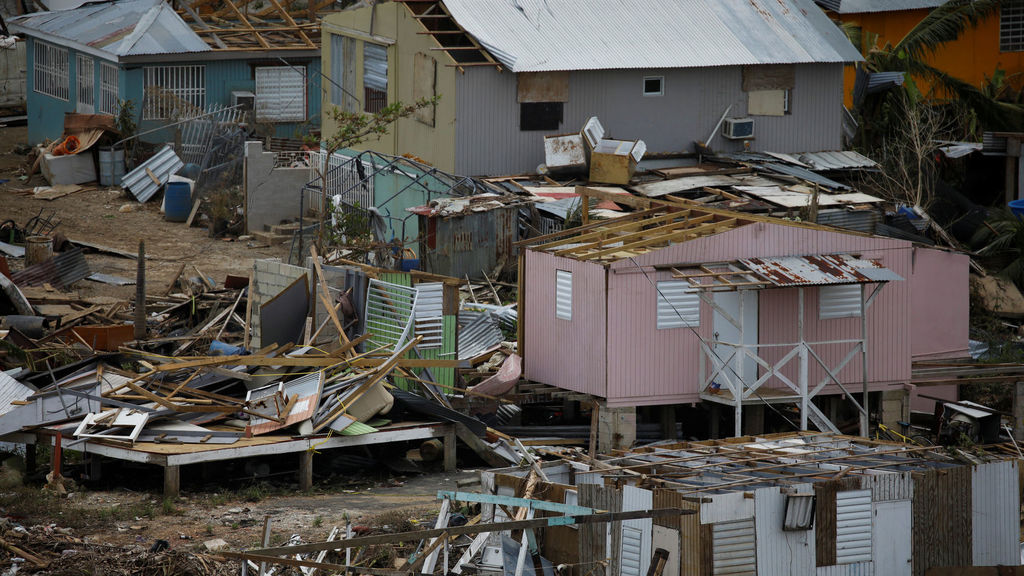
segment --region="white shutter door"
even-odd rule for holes
[[[860,562],[868,562],[872,560],[872,511],[871,490],[840,491],[836,495],[837,514],[836,519],[836,564],[850,564]]]
[[[305,67],[277,66],[256,68],[256,117],[259,122],[300,122],[306,120],[306,76]]]
[[[852,317],[859,317],[861,313],[861,285],[857,284],[849,285],[823,286],[819,287],[819,320]]]
[[[637,528],[626,526],[622,526],[622,542],[621,546],[622,554],[621,559],[620,576],[640,576],[641,564],[642,536],[642,531]]]
[[[713,564],[713,575],[756,575],[756,547],[754,518],[712,524]]]
[[[700,298],[695,289],[686,281],[659,281],[657,285],[657,329],[667,329],[690,326],[699,326],[700,320]]]
[[[568,271],[556,270],[556,317],[560,319],[572,320],[572,273]]]

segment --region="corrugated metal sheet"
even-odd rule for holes
[[[814,530],[786,531],[782,529],[785,520],[786,496],[776,487],[759,489],[754,492],[757,562],[759,574],[813,574],[815,565],[814,542]],[[810,486],[793,486],[796,493],[812,493]]]
[[[34,389],[19,382],[3,371],[0,371],[0,415],[5,414],[14,408],[13,401],[22,401],[35,393]]]
[[[880,213],[875,210],[858,210],[835,209],[831,210],[819,210],[816,222],[820,224],[857,231],[869,234],[874,234],[877,226],[881,219]]]
[[[870,562],[872,558],[872,503],[870,490],[837,491],[836,498],[836,564],[848,564],[860,562]]]
[[[712,575],[744,575],[755,576],[757,572],[756,543],[754,519],[716,523],[712,525],[713,548],[713,560]]]
[[[851,190],[851,187],[821,175],[811,170],[794,165],[776,162],[761,165],[761,170],[790,176],[834,190]]]
[[[47,283],[59,288],[64,288],[89,276],[91,272],[80,247],[75,247],[62,253],[56,254],[51,260],[34,265],[11,274],[11,279],[17,286],[39,286]]]
[[[943,4],[946,0],[834,0],[838,5],[838,9],[828,6],[830,8],[842,14],[884,12],[933,8]],[[819,0],[819,4],[824,2]]]
[[[1018,487],[1018,461],[1008,460],[1007,461],[986,463],[975,466],[972,471],[971,489],[972,488],[973,566],[1018,565],[1020,561],[1018,540],[1019,522],[1020,491]]]
[[[123,0],[109,3],[94,3],[69,10],[35,13],[14,18],[7,22],[13,32],[36,36],[48,40],[60,40],[62,45],[107,58],[132,55],[186,53],[210,51],[211,47],[183,21],[169,4],[161,0]]]
[[[842,170],[877,167],[877,162],[855,151],[834,151],[808,152],[797,154],[788,154],[766,151],[762,154],[750,153],[745,154],[749,160],[757,161],[761,157],[773,158],[817,171],[834,170]]]
[[[154,174],[161,183],[166,183],[171,175],[176,173],[185,165],[175,153],[171,146],[165,146],[159,152],[122,178],[121,186],[128,189],[139,202],[147,202],[161,187],[149,175],[147,168]]]
[[[423,338],[418,346],[422,349],[438,348],[442,346],[443,338],[443,297],[444,283],[421,283],[414,286],[417,293],[415,311],[415,334]]]
[[[862,488],[872,490],[872,500],[876,502],[894,500],[910,500],[913,496],[913,479],[910,472],[900,472],[898,473],[881,473],[864,476],[862,480]]]
[[[675,152],[687,147],[686,143],[707,138],[728,106],[732,106],[730,115],[746,115],[747,94],[742,91],[742,68],[738,66],[692,69],[664,69],[647,71],[619,70],[574,72],[569,73],[569,100],[564,105],[563,123],[557,129],[548,131],[520,131],[519,126],[519,108],[515,76],[476,66],[455,77],[455,100],[459,103],[455,128],[455,171],[464,174],[507,174],[534,171],[544,160],[543,136],[578,131],[589,118],[596,115],[610,132],[621,138],[643,138],[650,152]],[[751,142],[752,149],[791,153],[841,148],[841,126],[837,119],[842,112],[842,66],[833,64],[796,65],[796,88],[801,96],[786,116],[756,118],[757,139]],[[663,75],[667,97],[643,97],[640,89],[643,73]],[[716,151],[743,151],[743,143],[716,137],[712,143]]]
[[[425,231],[420,246],[420,257],[425,271],[455,277],[483,278],[484,273],[492,277],[507,276],[515,264],[518,250],[513,244],[519,240],[518,205],[506,205],[480,212],[469,212],[465,214],[447,217],[437,216],[420,216],[420,229]]]
[[[503,336],[497,318],[489,313],[478,315],[471,321],[460,328],[458,334],[458,356],[460,360],[470,359],[501,343]]]
[[[875,576],[874,565],[872,562],[857,563],[841,565],[821,566],[817,567],[815,572],[816,576]]]
[[[983,153],[986,155],[1005,156],[1008,152],[1008,138],[1005,136],[1001,136],[991,132],[983,132]]]
[[[699,67],[710,66],[862,61],[862,57],[835,25],[809,0],[647,0],[643,1],[593,0],[584,3],[559,0],[445,0],[444,4],[459,24],[513,72],[610,69]]]
[[[809,256],[785,256],[770,258],[741,259],[740,262],[770,281],[775,286],[824,285],[899,281],[904,279],[873,260],[857,258],[847,254],[832,254]]]

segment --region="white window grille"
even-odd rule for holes
[[[118,69],[116,65],[105,62],[100,62],[100,103],[98,112],[103,114],[116,115],[118,104]]]
[[[1000,51],[1005,52],[1024,51],[1024,1],[1018,0],[1006,0],[1001,3],[1000,10]]]
[[[205,107],[205,65],[188,65],[184,66],[160,66],[146,67],[144,76],[145,94],[143,120],[157,120],[168,119],[176,115],[186,115],[197,110],[202,111]]]
[[[76,112],[90,114],[95,112],[95,73],[94,62],[91,56],[83,54],[76,54],[76,69],[77,73],[76,92],[77,99],[76,108]]]
[[[387,90],[388,62],[386,46],[369,43],[364,43],[364,111],[370,113],[380,112],[388,105]]]
[[[36,40],[34,44],[33,56],[34,60],[33,79],[33,88],[35,92],[57,98],[65,101],[69,101],[69,57],[67,49],[52,45]]]
[[[561,270],[556,270],[556,318],[567,320],[572,320],[572,272]]]
[[[819,287],[819,320],[855,317],[860,317],[862,304],[861,291],[861,285],[857,284],[825,286]]]
[[[696,289],[691,286],[689,282],[683,280],[679,281],[657,281],[657,329],[670,329],[684,327],[695,327],[700,325],[700,299]]]
[[[256,93],[255,102],[255,111],[257,120],[263,122],[300,122],[306,120],[306,68],[301,66],[256,67],[255,74]]]

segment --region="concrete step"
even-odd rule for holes
[[[273,234],[282,235],[290,235],[299,229],[299,223],[297,222],[284,223],[286,224],[273,225],[269,227],[269,232]]]
[[[256,242],[268,245],[274,245],[290,241],[292,238],[292,234],[275,234],[271,232],[258,232],[258,231],[251,234]]]

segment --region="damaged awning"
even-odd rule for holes
[[[673,277],[686,280],[697,289],[719,291],[743,289],[760,289],[774,287],[815,286],[878,283],[903,280],[903,278],[877,261],[846,254],[789,256],[741,259],[729,262],[672,267]]]

